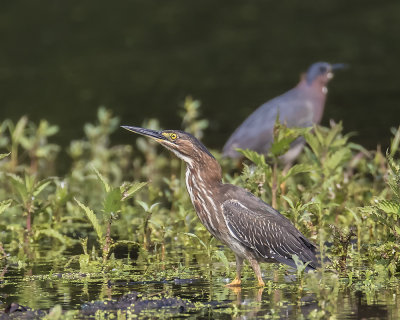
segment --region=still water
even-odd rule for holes
[[[390,127],[399,125],[400,109],[400,40],[400,2],[396,0],[383,1],[304,1],[298,2],[257,0],[253,1],[207,0],[198,2],[177,0],[163,1],[127,1],[111,3],[107,1],[17,1],[5,0],[0,3],[0,98],[0,119],[11,118],[15,120],[27,113],[34,121],[45,118],[62,128],[56,140],[66,146],[71,139],[83,137],[83,123],[95,120],[95,112],[101,104],[113,110],[122,120],[122,124],[140,125],[144,119],[159,117],[163,128],[181,128],[178,112],[185,96],[190,95],[202,101],[203,116],[212,121],[204,139],[208,146],[219,150],[233,130],[260,104],[294,86],[302,72],[315,61],[342,62],[349,64],[350,68],[338,74],[331,84],[323,123],[327,125],[332,117],[336,122],[343,120],[346,132],[359,132],[354,140],[369,148],[375,148],[378,143],[387,146],[390,138]],[[116,142],[128,142],[129,136],[118,133],[114,138]]]
[[[118,310],[96,311],[100,304],[92,301],[112,301],[132,292],[139,293],[141,301],[150,299],[154,304],[167,297],[172,304],[170,308],[157,308],[148,304],[139,314],[143,317],[156,317],[161,314],[165,317],[208,319],[250,319],[255,318],[278,319],[292,319],[307,318],[322,310],[330,310],[332,315],[339,319],[396,319],[400,316],[398,287],[385,285],[385,289],[379,289],[379,285],[368,287],[364,280],[356,280],[363,288],[363,292],[353,285],[351,290],[342,283],[338,289],[333,286],[320,297],[310,293],[308,288],[296,276],[294,271],[274,264],[264,264],[262,268],[266,287],[262,289],[256,287],[254,275],[248,266],[244,268],[242,289],[229,288],[224,285],[233,279],[226,278],[224,268],[221,263],[204,260],[205,252],[178,248],[171,251],[167,250],[166,259],[162,261],[154,259],[150,264],[137,257],[130,257],[128,251],[121,250],[125,268],[116,268],[103,272],[91,272],[79,271],[79,266],[73,264],[65,267],[72,256],[72,252],[65,252],[56,259],[45,258],[50,250],[35,252],[36,258],[27,265],[11,265],[8,270],[3,270],[0,285],[0,301],[6,305],[15,302],[22,306],[38,310],[47,311],[59,303],[64,311],[77,310],[75,316],[81,318],[100,317],[101,311],[107,315],[117,314]],[[330,296],[335,290],[339,290],[339,294]],[[127,312],[126,308],[118,311],[123,314]],[[328,314],[322,315],[325,319]],[[175,306],[176,302],[180,307]]]

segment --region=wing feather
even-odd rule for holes
[[[299,231],[294,226],[290,221],[274,210],[265,203],[261,201],[269,210],[264,211],[260,210],[254,211],[237,201],[233,200],[226,200],[223,205],[223,215],[229,231],[233,237],[246,246],[254,250],[261,256],[266,259],[274,259],[289,266],[296,267],[295,263],[291,257],[296,254],[303,263],[309,262],[309,267],[315,269],[319,264],[316,255],[316,247]]]

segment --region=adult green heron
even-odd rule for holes
[[[241,284],[241,270],[244,258],[249,261],[257,277],[259,286],[264,286],[260,271],[259,262],[280,262],[296,268],[292,255],[297,255],[301,261],[308,264],[306,269],[314,269],[319,265],[316,255],[316,247],[286,218],[263,201],[244,189],[230,184],[222,183],[221,166],[203,144],[190,134],[182,131],[172,130],[156,131],[137,127],[123,126],[127,130],[152,138],[171,151],[179,158],[186,162],[186,186],[195,209],[200,220],[211,234],[225,244],[236,254],[236,277],[229,285],[236,286]]]
[[[234,132],[223,147],[223,155],[227,157],[236,158],[240,158],[241,154],[236,151],[236,148],[247,149],[251,149],[261,153],[267,154],[273,140],[273,129],[278,115],[281,123],[285,123],[289,127],[308,127],[321,121],[323,114],[327,91],[327,83],[332,79],[334,70],[343,68],[347,65],[341,64],[330,64],[326,62],[318,62],[311,65],[296,87],[281,95],[263,104],[250,115]],[[304,139],[299,138],[295,141],[287,153],[282,157],[283,162],[290,163],[300,154],[304,145]]]

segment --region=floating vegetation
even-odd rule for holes
[[[7,119],[0,124],[0,287],[1,319],[46,317],[52,319],[88,317],[105,318],[111,315],[123,319],[136,315],[147,317],[181,317],[224,318],[229,317],[315,319],[359,317],[396,318],[400,316],[399,299],[400,241],[400,162],[399,157],[400,129],[394,130],[389,150],[367,150],[351,141],[351,134],[344,134],[342,123],[331,123],[329,128],[320,126],[304,129],[287,128],[278,121],[274,132],[275,141],[268,156],[248,150],[241,151],[246,158],[240,170],[234,161],[223,159],[217,151],[212,152],[222,165],[225,181],[244,187],[278,209],[318,246],[326,262],[318,272],[303,273],[304,267],[299,261],[297,270],[278,264],[262,264],[265,288],[257,289],[250,266],[244,266],[242,288],[231,289],[225,286],[235,275],[233,254],[209,235],[198,219],[185,189],[184,165],[177,159],[152,142],[139,137],[128,146],[112,143],[110,136],[119,126],[119,119],[105,108],[99,108],[96,123],[84,125],[84,138],[72,142],[67,149],[70,161],[60,164],[56,157],[63,148],[50,142],[60,129],[44,120],[37,125],[24,116],[15,123]],[[188,97],[181,111],[184,129],[200,138],[209,123],[200,119],[200,102]],[[298,162],[288,169],[281,164],[280,157],[288,148],[291,142],[301,135],[308,143]],[[160,128],[158,120],[150,119],[141,126],[154,129]]]

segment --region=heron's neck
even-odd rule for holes
[[[222,176],[221,167],[215,159],[207,159],[207,162],[199,161],[194,161],[190,163],[187,162],[187,166],[186,177],[190,176],[190,180],[196,183],[203,183],[206,187],[211,188],[215,186],[215,185],[219,185],[222,181]]]
[[[221,167],[214,158],[212,161],[207,161],[207,164],[197,162],[187,163],[186,178],[186,185],[190,198],[199,218],[213,236],[219,237],[220,233],[217,227],[220,222],[218,215],[218,204],[215,200],[215,197],[218,192],[218,188],[222,182]]]

